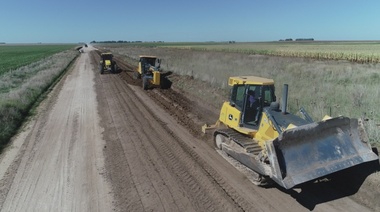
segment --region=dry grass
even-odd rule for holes
[[[296,42],[240,42],[236,43],[218,42],[189,42],[159,43],[155,42],[151,43],[147,42],[126,44],[102,44],[105,46],[119,46],[123,45],[129,47],[161,47],[175,49],[202,51],[207,51],[231,53],[236,53],[273,56],[289,57],[308,58],[322,60],[343,60],[360,63],[380,63],[380,41],[298,41]]]
[[[69,50],[55,54],[47,58],[20,68],[7,72],[0,76],[0,122],[2,123],[0,127],[0,146],[2,147],[6,145],[11,136],[15,133],[17,129],[21,124],[24,119],[29,113],[30,109],[37,100],[61,74],[76,56],[78,51]]]
[[[319,59],[338,60],[344,60],[361,63],[376,63],[380,62],[380,56],[379,52],[380,48],[380,42],[376,41],[330,41],[325,42],[321,41],[304,42],[262,42],[240,43],[229,44],[221,43],[187,44],[182,45],[178,44],[174,45],[169,45],[166,47],[206,51],[212,51],[231,52],[249,54],[256,54],[274,56],[295,57]],[[164,47],[164,44],[160,45]]]
[[[201,80],[215,87],[227,89],[227,78],[236,75],[255,75],[274,79],[277,87],[276,95],[280,97],[283,83],[289,84],[289,110],[295,114],[302,105],[315,120],[321,120],[325,114],[336,116],[342,115],[354,118],[364,117],[368,119],[367,128],[372,143],[379,144],[380,138],[379,128],[380,120],[380,115],[376,112],[377,104],[380,94],[378,87],[380,83],[380,64],[361,64],[344,61],[315,60],[302,58],[280,57],[231,53],[160,48],[123,47],[112,47],[112,52],[135,59],[141,54],[156,55],[163,59],[162,66],[165,70],[170,70],[178,74],[191,76],[195,79]]]

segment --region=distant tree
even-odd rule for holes
[[[297,38],[296,41],[314,41],[314,38]]]

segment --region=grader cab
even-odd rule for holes
[[[162,85],[162,79],[160,64],[161,60],[159,59],[155,56],[140,56],[138,67],[133,76],[134,76],[135,79],[142,79],[142,86],[145,91],[149,88],[154,87],[158,87]]]

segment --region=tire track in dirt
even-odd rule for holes
[[[1,204],[1,211],[104,211],[112,208],[108,187],[104,180],[99,172],[103,172],[103,157],[99,149],[102,141],[99,137],[101,131],[99,127],[96,106],[95,92],[93,88],[93,74],[90,66],[86,68],[88,54],[82,54],[75,63],[72,69],[53,91],[51,99],[44,106],[26,130],[27,137],[21,136],[20,139],[25,139],[22,147],[17,158],[9,169],[11,178],[5,177],[0,182],[7,187],[1,190],[3,197]]]
[[[194,116],[203,116],[207,117],[210,113],[209,111],[202,109],[198,110],[194,113],[192,111],[195,103],[189,100],[176,91],[171,89],[154,89],[152,90],[143,91],[145,96],[146,95],[156,103],[170,113],[171,118],[172,117],[188,130],[195,138],[200,138],[204,136],[200,134],[201,124],[194,122]],[[173,136],[182,149],[188,153],[196,163],[202,167],[210,178],[224,193],[227,199],[234,202],[240,210],[250,211],[259,209],[262,210],[267,210],[276,211],[276,209],[264,198],[258,193],[254,196],[258,204],[254,204],[254,202],[249,202],[236,191],[230,184],[226,182],[224,177],[222,177],[192,149],[189,145],[178,141],[182,141],[178,136],[167,127],[164,122],[160,125],[169,133]],[[131,69],[130,65],[126,66],[125,63],[118,60],[118,65],[125,70],[118,74],[127,84],[141,86],[141,80],[132,79],[132,71],[135,67]],[[213,148],[214,148],[212,142],[207,144]]]
[[[122,92],[117,92],[116,96],[121,104],[121,113],[124,113],[125,117],[128,117],[128,120],[122,119],[121,121],[125,128],[128,128],[128,133],[122,132],[120,136],[125,142],[122,143],[123,148],[126,153],[128,164],[133,173],[131,178],[134,178],[135,184],[143,184],[146,186],[136,186],[146,210],[150,210],[149,205],[153,204],[154,209],[161,212],[166,205],[166,210],[176,208],[166,202],[166,199],[170,200],[170,198],[161,198],[161,196],[174,196],[169,192],[159,187],[162,185],[166,188],[167,183],[161,181],[163,178],[156,172],[163,169],[156,169],[155,161],[160,159],[159,155],[152,159],[151,158],[148,150],[150,147],[145,145],[144,142],[147,138],[142,135],[138,132],[141,125],[138,125],[136,118],[131,112],[135,110],[136,114],[136,107],[132,105],[132,106],[125,104],[131,100],[124,97],[126,96],[118,95]],[[146,125],[142,128],[148,127]],[[144,192],[145,189],[148,192]],[[158,193],[162,193],[159,196]]]
[[[143,198],[150,198],[149,200],[156,203],[155,209],[160,211],[160,207],[165,210],[190,211],[206,211],[242,210],[225,192],[205,170],[193,158],[193,156],[188,154],[179,143],[182,143],[163,127],[163,123],[157,119],[151,111],[137,98],[132,90],[127,86],[126,82],[122,80],[116,75],[99,76],[103,80],[103,90],[112,92],[105,94],[106,98],[111,98],[118,103],[113,106],[121,107],[111,116],[115,123],[123,126],[118,132],[119,142],[125,152],[127,162],[123,164],[129,167],[130,173],[135,182],[137,192],[141,195],[144,210],[149,210],[149,204]],[[154,194],[149,193],[150,197],[143,195],[143,189],[140,184],[150,184],[144,186]],[[125,203],[121,208],[128,209],[128,203]],[[163,200],[169,200],[175,203],[164,203]],[[141,181],[141,179],[133,176],[138,176],[146,180]],[[109,86],[114,88],[108,89],[104,88]],[[111,143],[107,143],[107,150],[109,145]],[[109,110],[112,112],[115,108]],[[135,151],[140,154],[134,154]],[[137,170],[142,168],[146,170]],[[147,178],[142,177],[144,174]]]
[[[190,132],[194,137],[199,138],[205,137],[200,131],[202,123],[200,122],[198,116],[207,117],[211,112],[200,108],[195,111],[190,107],[194,107],[195,103],[184,97],[177,91],[170,89],[151,89],[143,92],[148,96],[157,104],[167,111],[170,111],[170,115]],[[219,186],[223,190],[230,200],[234,201],[236,205],[243,210],[249,211],[253,210],[251,202],[250,204],[243,198],[227,183],[224,180],[219,174],[204,161],[200,158],[198,154],[191,149],[188,145],[183,142],[177,142],[181,148],[185,151],[203,168],[214,184]],[[133,79],[131,71],[137,68],[130,65],[122,61],[118,60],[119,67],[123,68],[123,70],[129,70],[121,72],[119,75],[127,84],[141,86],[141,80]],[[174,137],[177,141],[181,140],[170,129],[165,126],[163,122],[162,127]],[[262,202],[267,202],[263,198],[256,197],[257,199],[261,199]],[[271,208],[269,203],[268,203],[266,207]],[[213,143],[209,143],[213,147]],[[195,112],[188,112],[193,111]]]
[[[162,107],[169,111],[172,116],[182,125],[186,127],[191,132],[193,136],[197,138],[201,138],[205,136],[201,132],[201,127],[204,123],[204,121],[200,121],[206,119],[206,123],[213,123],[216,119],[212,116],[209,115],[213,113],[212,112],[202,107],[196,107],[197,103],[190,100],[184,96],[178,91],[171,89],[154,89],[145,91],[146,94]],[[123,71],[118,75],[123,79],[129,84],[132,85],[141,86],[143,80],[139,79],[133,79],[132,73],[137,67],[131,65],[122,60],[115,58],[120,68],[121,67]]]
[[[192,191],[196,190],[196,193],[190,197],[195,197],[195,202],[199,202],[205,205],[208,210],[212,209],[211,201],[207,201],[208,198],[202,190],[200,186],[196,183],[196,179],[203,179],[199,176],[192,176],[197,172],[196,170],[192,171],[191,168],[195,166],[195,164],[188,164],[193,163],[191,158],[181,159],[186,155],[182,153],[182,149],[180,149],[175,145],[178,143],[169,143],[168,141],[173,139],[166,137],[159,139],[158,138],[166,134],[162,128],[157,135],[152,134],[152,132],[145,129],[158,129],[160,125],[151,125],[152,122],[144,120],[140,120],[141,126],[145,126],[139,133],[143,141],[155,141],[151,143],[151,144],[160,155],[167,155],[169,158],[166,163],[172,167],[172,171],[179,174],[184,181],[184,185],[188,185],[188,191]],[[210,182],[207,182],[201,187],[209,189]],[[180,159],[185,162],[185,164],[179,164]],[[146,113],[146,111],[141,111],[141,113]],[[137,104],[136,107],[141,108]],[[136,115],[135,117],[136,121],[137,119]],[[167,147],[171,147],[170,149]]]

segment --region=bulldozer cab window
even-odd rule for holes
[[[244,124],[250,126],[256,126],[258,122],[260,110],[260,100],[261,94],[260,96],[262,86],[252,85],[250,85],[247,89],[245,97],[246,97],[245,101],[243,117],[242,116],[243,122]]]
[[[231,98],[230,100],[231,104],[235,105],[235,107],[241,111],[243,107],[244,103],[245,91],[245,85],[235,85],[231,91]]]
[[[264,106],[270,106],[271,102],[275,102],[276,100],[275,96],[274,85],[264,85],[266,86],[262,86],[262,91],[264,103]]]
[[[258,124],[261,117],[262,109],[262,107],[270,106],[271,102],[275,101],[274,89],[274,85],[249,85],[247,88],[245,98],[246,98],[244,102],[245,102],[243,110],[244,110],[242,117],[243,123],[246,127],[256,129]]]

